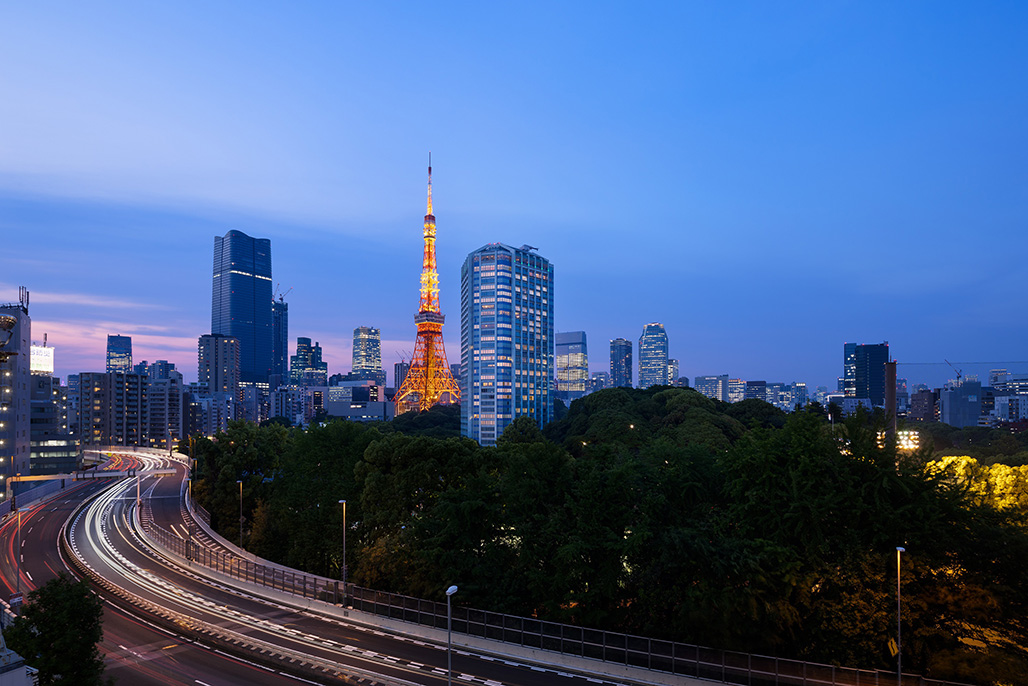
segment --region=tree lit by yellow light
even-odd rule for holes
[[[957,482],[967,487],[969,493],[981,502],[987,503],[1000,510],[1015,509],[1028,512],[1028,465],[1015,467],[999,463],[987,466],[979,464],[977,460],[969,456],[946,456],[926,464],[926,470],[930,475],[948,471]]]

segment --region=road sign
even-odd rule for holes
[[[895,657],[898,652],[898,648],[897,643],[895,639],[889,639],[888,646],[891,656]]]
[[[23,600],[23,595],[20,591],[16,593],[12,593],[9,598],[9,603],[11,607],[22,604]]]

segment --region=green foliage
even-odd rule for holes
[[[277,423],[261,427],[251,423],[239,421],[230,423],[228,429],[211,440],[202,437],[195,439],[194,456],[197,460],[197,481],[194,485],[194,497],[211,513],[211,525],[230,540],[238,541],[240,534],[240,497],[242,501],[242,523],[244,537],[253,520],[253,513],[259,500],[268,500],[280,459],[290,444],[292,436],[289,430]]]
[[[246,509],[253,514],[249,546],[264,556],[325,575],[339,572],[341,499],[347,499],[349,578],[361,585],[439,600],[449,584],[461,586],[458,602],[491,610],[706,645],[885,670],[895,665],[885,648],[895,629],[896,545],[903,545],[904,666],[932,677],[998,683],[1024,663],[1028,632],[1028,513],[1022,501],[1021,470],[999,451],[1020,451],[1021,439],[995,434],[979,447],[997,451],[958,479],[952,470],[927,468],[930,450],[902,459],[879,439],[886,418],[879,411],[828,421],[833,409],[815,405],[788,415],[759,400],[726,405],[687,388],[608,389],[574,401],[565,416],[540,430],[530,417],[518,417],[490,449],[457,437],[459,408],[444,407],[373,426],[339,422],[292,433],[281,427],[233,427],[216,441],[198,442],[203,478],[198,487],[230,531],[238,503],[235,479],[247,474]]]
[[[460,437],[460,405],[437,405],[424,412],[412,411],[397,416],[393,421],[386,423],[381,426],[382,433],[390,433],[395,432],[410,435],[430,436],[439,438]]]
[[[8,646],[23,657],[28,664],[39,670],[39,684],[46,686],[53,684],[73,684],[85,686],[110,683],[104,676],[104,663],[97,646],[102,639],[102,603],[85,581],[77,581],[64,572],[30,593],[22,614],[7,630],[4,635]]]

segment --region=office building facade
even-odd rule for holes
[[[514,418],[523,415],[532,416],[542,428],[552,417],[551,385],[554,374],[553,287],[553,266],[528,245],[517,248],[494,242],[469,254],[461,269],[461,369],[463,378],[461,410],[462,433],[484,445],[492,445]]]
[[[132,348],[131,337],[119,335],[107,335],[106,362],[106,369],[107,373],[133,373],[132,354]]]
[[[622,338],[617,338],[610,341],[610,381],[611,387],[632,387],[633,369],[633,344],[629,340]]]
[[[228,393],[234,398],[238,396],[240,381],[240,341],[235,337],[218,334],[207,334],[199,337],[198,344],[198,383],[208,393]]]
[[[856,345],[854,352],[854,386],[853,397],[868,399],[872,406],[879,407],[885,405],[886,364],[889,360],[889,344],[885,342],[881,344],[874,344]],[[895,408],[888,408],[890,412],[895,412]]]
[[[668,359],[667,366],[667,384],[674,386],[688,386],[688,377],[680,377],[680,371],[678,359]]]
[[[135,373],[80,373],[80,391],[80,440],[83,445],[123,445],[146,446],[149,426],[146,377]]]
[[[839,380],[839,386],[838,390],[848,397],[856,397],[856,352],[857,344],[853,343],[844,343],[844,374]]]
[[[558,396],[566,403],[586,395],[590,389],[590,384],[586,333],[582,331],[557,333],[555,337],[555,361],[557,390]]]
[[[31,320],[29,316],[29,298],[27,289],[21,288],[18,303],[0,304],[0,474],[7,477],[20,473],[28,475],[30,469],[31,439],[30,429],[31,395],[31,359]]]
[[[32,373],[30,433],[31,447],[30,470],[31,474],[53,474],[71,472],[80,466],[80,455],[78,439],[69,432],[68,417],[67,389],[61,386],[57,378],[48,373]]]
[[[284,297],[280,296],[277,300],[272,301],[272,365],[270,382],[272,386],[277,386],[288,381],[289,346],[288,341],[288,303],[284,302]]]
[[[654,386],[668,384],[668,337],[662,324],[654,322],[645,325],[639,341],[639,388],[648,388]]]
[[[308,337],[297,337],[296,355],[290,357],[290,382],[294,385],[308,387],[328,386],[328,364],[322,360],[322,350],[318,342],[314,342]]]
[[[350,380],[372,380],[380,385],[385,386],[386,378],[381,359],[381,340],[379,328],[362,326],[354,329],[353,336],[352,361]]]
[[[183,436],[183,402],[184,384],[182,374],[172,369],[165,378],[147,377],[147,404],[148,440],[152,447],[167,449],[172,448]]]
[[[211,333],[234,337],[240,341],[240,381],[267,383],[273,367],[272,270],[270,240],[253,238],[240,231],[232,230],[223,237],[215,237],[213,273]]]
[[[403,361],[401,361],[394,364],[394,388],[399,389],[403,384],[404,380],[405,380],[410,368],[410,363]],[[458,383],[461,381],[457,378]]]
[[[729,402],[729,377],[726,373],[725,375],[708,376],[696,376],[694,380],[694,389],[708,397],[725,402]]]
[[[606,389],[611,387],[611,378],[609,372],[599,371],[591,374],[589,391],[594,392]]]

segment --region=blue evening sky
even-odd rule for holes
[[[593,371],[607,370],[609,338],[637,340],[646,322],[663,321],[683,375],[712,374],[834,387],[845,341],[889,343],[901,363],[898,375],[936,385],[953,375],[944,358],[974,374],[997,365],[1028,373],[1025,301],[1028,194],[1028,5],[1017,2],[686,2],[350,3],[189,3],[90,2],[5,3],[0,18],[0,301],[15,301],[19,284],[31,289],[34,338],[56,347],[58,374],[103,369],[106,334],[132,335],[136,360],[168,359],[196,379],[196,337],[209,331],[213,237],[234,228],[272,241],[274,280],[290,292],[290,335],[320,340],[332,373],[349,370],[352,329],[362,324],[381,328],[386,369],[414,346],[427,154],[433,154],[439,266],[450,362],[459,361],[459,268],[467,253],[489,242],[533,245],[555,265],[555,329],[587,331]]]

